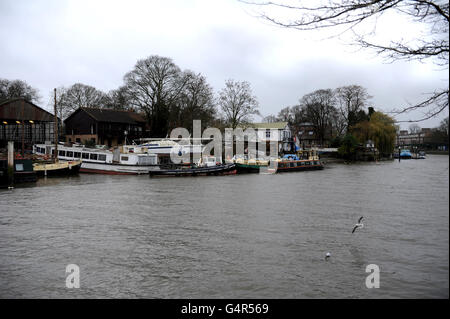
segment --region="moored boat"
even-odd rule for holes
[[[409,149],[404,149],[402,150],[401,150],[399,155],[400,157],[400,159],[411,159],[412,157],[412,155]]]
[[[202,167],[197,167],[193,166],[187,167],[181,167],[173,169],[162,169],[149,172],[150,176],[170,176],[174,177],[189,176],[209,176],[214,175],[212,176],[223,175],[232,175],[236,174],[236,168],[235,164],[219,164],[221,165]]]
[[[318,155],[317,155],[312,151],[307,152],[303,151],[296,154],[287,154],[282,158],[277,161],[277,172],[307,171],[308,170],[320,170],[324,168],[324,167],[320,160]]]
[[[37,176],[33,169],[32,162],[31,160],[23,159],[15,159],[13,167],[13,181],[14,185],[18,184],[31,183],[35,183],[37,180]],[[11,186],[9,184],[10,181],[8,175],[8,160],[0,160],[0,188]]]
[[[191,176],[232,175],[236,174],[236,167],[234,163],[230,163],[222,164],[220,160],[213,156],[204,156],[199,159],[198,163],[190,165],[186,165],[180,164],[175,167],[170,167],[166,168],[162,167],[159,170],[149,171],[150,177],[155,176],[170,176],[174,177]]]
[[[82,163],[80,160],[68,161],[52,163],[33,163],[33,169],[38,176],[62,176],[75,175],[79,173]]]
[[[66,162],[82,160],[81,166],[79,171],[85,173],[113,174],[118,175],[132,175],[147,174],[152,170],[160,169],[157,163],[157,156],[154,154],[148,154],[146,149],[138,146],[126,146],[118,147],[113,150],[90,148],[86,148],[82,146],[66,146],[58,145],[58,159]],[[54,152],[54,145],[38,144],[33,146],[33,153],[43,156],[52,156]]]
[[[257,173],[261,172],[261,169],[267,169],[269,166],[269,161],[264,159],[258,158],[251,158],[249,159],[247,155],[243,156],[235,156],[230,162],[235,164],[238,173]]]

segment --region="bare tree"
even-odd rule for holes
[[[335,102],[334,93],[330,88],[325,90],[318,90],[311,93],[307,94],[300,99],[300,104],[304,111],[305,115],[309,122],[313,124],[316,135],[319,139],[322,145],[328,133],[331,128],[332,120],[333,115],[337,112],[334,106]]]
[[[0,79],[0,102],[6,100],[17,98],[23,98],[28,101],[35,103],[37,103],[41,100],[37,89],[33,88],[24,81],[20,80],[14,80]]]
[[[338,109],[337,110],[336,108],[331,117],[331,121],[332,129],[333,130],[332,135],[335,137],[340,137],[344,136],[348,125],[348,123],[346,119]]]
[[[130,105],[130,96],[128,95],[126,87],[122,86],[117,89],[111,90],[108,92],[106,102],[104,106],[111,109],[118,110],[128,110],[133,109]]]
[[[176,105],[176,102],[182,93],[185,86],[189,79],[188,75],[182,73],[179,67],[169,58],[154,55],[145,59],[139,60],[136,64],[133,70],[126,74],[124,78],[127,93],[130,98],[130,102],[133,107],[144,112],[149,120],[151,128],[151,136],[160,137],[166,136],[169,130],[169,117],[170,109]]]
[[[291,5],[287,1],[282,2],[250,1],[241,0],[241,2],[259,6],[261,10],[261,17],[279,26],[301,30],[331,29],[337,31],[336,36],[348,32],[354,37],[352,43],[362,48],[370,49],[384,57],[390,62],[401,60],[411,61],[416,60],[420,61],[431,60],[441,68],[448,69],[449,61],[449,2],[445,0],[346,0],[299,1]],[[414,41],[400,39],[387,42],[377,42],[371,38],[377,33],[376,27],[379,18],[388,12],[394,12],[409,19],[410,23],[422,26],[426,32],[418,34]],[[421,109],[425,114],[423,118],[399,122],[417,122],[426,120],[435,116],[448,107],[449,95],[448,82],[446,87],[434,89],[423,102],[393,110],[391,113],[398,114],[407,113],[414,110]],[[294,14],[297,18],[289,20],[283,11]],[[371,27],[368,32],[367,26]],[[279,17],[275,12],[280,13]]]
[[[59,116],[63,119],[67,118],[70,114],[76,110],[81,107],[100,108],[106,107],[108,103],[108,96],[103,92],[91,86],[80,83],[77,83],[67,88],[63,87],[57,88],[57,103]],[[49,105],[53,105],[53,91],[50,98]]]
[[[414,123],[409,126],[409,133],[412,134],[417,134],[421,132],[421,128],[418,124]]]
[[[183,76],[188,79],[179,97],[177,105],[178,112],[171,112],[176,116],[176,120],[173,126],[178,126],[186,128],[192,133],[193,120],[202,120],[202,127],[206,127],[214,122],[216,110],[213,89],[206,81],[206,77],[200,74],[195,74],[190,71],[185,71]]]
[[[285,107],[279,111],[278,116],[277,116],[279,120],[285,122],[292,123],[293,118],[292,120],[291,108],[289,107]]]
[[[225,88],[222,89],[219,94],[219,104],[225,116],[226,122],[234,129],[241,124],[249,122],[252,115],[259,114],[258,107],[258,103],[256,97],[252,95],[250,85],[247,81],[240,82],[232,80],[227,80],[225,84]]]
[[[365,109],[368,105],[369,100],[372,98],[364,87],[357,85],[351,85],[338,88],[335,91],[337,105],[342,117],[345,121],[346,125],[345,129],[348,133],[350,127],[361,121],[365,115]]]
[[[268,123],[273,123],[278,121],[278,118],[274,115],[269,115],[263,118],[263,122]]]

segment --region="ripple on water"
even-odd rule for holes
[[[83,175],[67,179],[40,180],[37,186],[0,192],[0,297],[119,298],[350,298],[448,298],[449,285],[448,170],[448,156],[429,156],[428,160],[342,165],[330,165],[324,171],[269,175],[248,175],[170,179],[151,179],[146,176],[117,176]],[[81,290],[65,290],[65,265],[76,262],[81,268]],[[381,289],[365,289],[366,266],[373,262],[381,268]],[[365,227],[351,235],[352,225],[363,215]],[[327,262],[324,258],[326,251],[333,255]]]

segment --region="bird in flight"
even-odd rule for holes
[[[352,235],[356,230],[356,229],[360,227],[363,228],[364,226],[364,224],[362,222],[363,217],[360,217],[358,220],[357,225],[356,223],[352,231]]]

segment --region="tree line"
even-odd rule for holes
[[[320,89],[304,95],[295,106],[283,108],[277,116],[271,115],[265,118],[266,122],[285,121],[289,123],[296,137],[303,130],[305,123],[311,125],[318,144],[324,146],[339,147],[344,156],[355,152],[358,145],[371,139],[382,154],[390,154],[394,146],[398,128],[392,118],[382,112],[376,111],[371,105],[372,96],[368,93],[367,89],[359,85],[351,85],[332,89]]]
[[[257,98],[253,95],[250,83],[243,81],[227,80],[223,89],[219,91],[217,97],[204,75],[188,70],[182,70],[170,58],[154,55],[147,58],[138,60],[133,69],[123,76],[123,85],[106,93],[92,86],[80,83],[76,83],[68,87],[57,87],[57,111],[60,118],[65,119],[78,108],[85,107],[135,111],[144,114],[150,127],[149,133],[151,137],[166,137],[172,129],[178,127],[184,127],[191,131],[194,119],[201,120],[204,127],[212,126],[221,127],[228,125],[234,128],[252,120],[252,115],[259,114]],[[0,79],[0,101],[17,97],[21,97],[33,102],[38,102],[40,98],[36,90],[23,81]],[[53,105],[53,93],[49,104]]]
[[[106,93],[91,86],[80,83],[76,83],[69,87],[58,87],[57,92],[58,114],[63,120],[79,107],[100,108],[141,112],[148,120],[150,127],[150,137],[165,137],[174,127],[184,127],[191,131],[193,119],[201,119],[203,127],[236,127],[252,121],[252,115],[260,115],[257,98],[252,94],[250,83],[231,80],[226,80],[224,88],[219,91],[217,98],[204,75],[187,70],[183,71],[168,58],[156,56],[137,61],[134,69],[125,75],[123,85]],[[364,87],[355,84],[334,89],[320,89],[304,95],[295,106],[282,108],[277,115],[269,115],[264,118],[265,122],[287,121],[296,137],[306,123],[312,126],[317,143],[323,146],[340,147],[343,154],[351,154],[359,144],[371,139],[382,153],[387,154],[392,152],[399,129],[392,118],[374,109],[371,105],[372,97]],[[24,81],[0,79],[0,101],[20,97],[35,103],[39,102],[41,98],[37,89],[33,88]],[[442,141],[448,140],[448,117],[439,127],[432,130],[433,140]],[[412,124],[409,129],[412,134],[421,130],[420,125]]]

